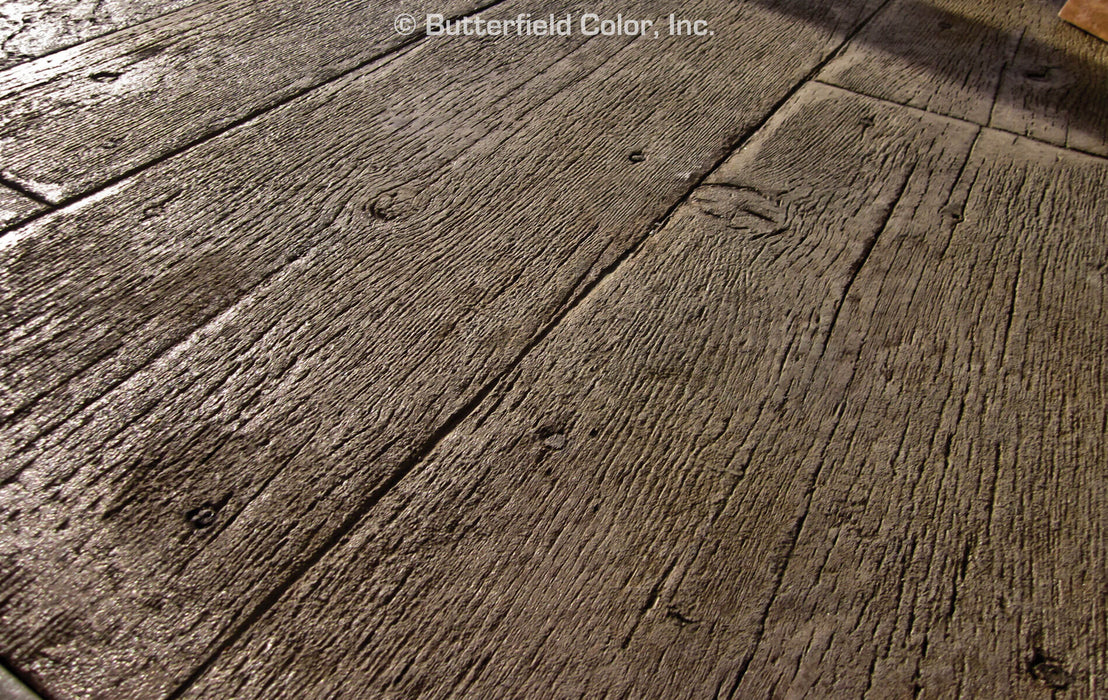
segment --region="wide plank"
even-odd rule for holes
[[[869,95],[964,119],[1090,153],[1108,155],[1108,45],[1057,19],[1058,4],[1049,0],[1006,0],[984,3],[967,0],[894,0],[819,74],[821,80]]]
[[[182,7],[197,0],[128,0],[124,2],[89,2],[85,0],[22,0],[5,3],[0,18],[0,70],[139,23]]]
[[[55,204],[101,186],[377,58],[414,39],[395,32],[394,20],[409,5],[399,1],[327,0],[207,0],[0,74],[0,172],[9,179]],[[446,0],[435,9],[447,15],[470,12],[483,4],[478,0]]]
[[[631,250],[691,187],[846,39],[848,26],[829,33],[819,14],[847,15],[844,3],[805,3],[812,20],[792,19],[752,5],[712,11],[723,31],[703,40],[598,39],[422,42],[381,64],[356,73],[0,239],[6,305],[2,367],[9,386],[0,502],[5,589],[0,618],[14,665],[58,696],[158,697],[170,692],[235,637],[416,463],[598,278]],[[609,10],[664,17],[670,8],[654,1]],[[504,14],[562,12],[563,5],[505,4]],[[855,26],[874,8],[856,3]]]
[[[1108,201],[1100,194],[1108,180],[1108,162],[986,130],[977,142],[958,183],[951,211],[958,225],[910,231],[877,244],[854,284],[856,297],[842,308],[828,358],[856,370],[811,497],[813,505],[766,621],[766,631],[736,696],[1054,698],[1108,697],[1108,637],[1104,608],[1108,595],[1108,361]]]
[[[953,230],[959,174],[978,130],[975,126],[815,84],[805,88],[623,264],[603,282],[336,548],[324,557],[201,676],[184,698],[228,693],[236,697],[768,697],[734,691],[762,670],[751,662],[767,632],[766,610],[781,608],[794,589],[783,582],[811,513],[824,505],[812,492],[838,465],[828,449],[843,439],[857,375],[873,372],[838,348],[857,339],[857,328],[845,322],[862,297],[880,305],[881,291],[862,282],[878,248],[906,245]]]

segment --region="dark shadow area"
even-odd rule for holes
[[[945,0],[890,0],[819,77],[832,84],[883,99],[919,107],[1085,151],[1108,155],[1108,44],[1057,17],[1064,0],[1040,0],[974,3]],[[792,0],[753,0],[765,8],[809,21],[835,32],[844,22],[834,0],[816,5]]]

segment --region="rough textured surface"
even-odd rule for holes
[[[186,5],[196,0],[19,0],[7,2],[0,6],[0,69],[8,67],[135,24]]]
[[[1073,697],[1100,697],[1106,691],[1104,601],[1108,542],[1100,517],[1108,503],[1103,435],[1108,397],[1102,346],[1108,338],[1105,298],[1105,234],[1076,224],[1108,216],[1108,204],[1094,196],[1108,164],[826,88],[805,89],[549,336],[336,550],[321,560],[195,685],[188,697],[331,697],[344,692],[374,697],[519,695],[549,697],[1051,697],[1050,683],[1068,682]]]
[[[862,93],[964,119],[1090,153],[1108,155],[1108,45],[1058,20],[1058,4],[1049,0],[1006,0],[984,3],[973,0],[894,0],[820,75],[820,79]]]
[[[45,209],[45,205],[35,201],[4,185],[0,184],[0,229],[17,224],[32,215]]]
[[[145,24],[0,73],[0,168],[6,178],[55,203],[103,184],[355,68],[410,40],[393,32],[392,22],[405,3],[356,0],[210,0],[167,14]],[[448,15],[474,9],[475,0],[446,0],[436,9]]]
[[[1103,0],[1068,0],[1058,16],[1108,43],[1108,3]]]
[[[390,25],[361,36],[320,31],[344,5],[285,4],[318,15],[298,31],[332,58],[371,47],[388,55],[326,75],[282,12],[251,12],[242,0],[186,11],[26,64],[27,89],[55,110],[60,153],[93,148],[76,137],[118,118],[120,143],[140,145],[121,169],[94,153],[87,185],[54,192],[64,205],[0,232],[0,660],[50,698],[613,697],[1107,697],[1108,372],[1105,367],[1108,161],[1090,86],[1106,65],[1099,49],[1066,66],[1074,92],[1029,92],[1006,76],[1027,56],[1051,57],[1038,6],[957,9],[981,42],[912,42],[935,16],[902,1],[694,0],[682,12],[711,19],[714,37],[396,41]],[[131,61],[118,51],[174,42],[178,31],[225,61],[178,61],[168,48]],[[161,67],[169,109],[124,85],[147,62]],[[663,0],[609,1],[598,12],[663,17],[674,8]],[[492,8],[500,16],[570,11],[564,3],[512,0]],[[45,170],[60,167],[44,141],[10,155]],[[959,73],[950,55],[976,45],[985,74]],[[173,115],[195,101],[215,116],[198,132]],[[89,101],[88,83],[122,86],[119,100]],[[206,79],[232,81],[187,95],[167,88]],[[866,60],[887,61],[888,84],[866,76]],[[65,112],[65,95],[105,109]],[[79,76],[121,60],[120,76]]]
[[[712,40],[673,42],[633,39],[425,42],[84,201],[9,234],[1,268],[11,310],[4,320],[5,452],[2,498],[6,586],[2,622],[15,638],[12,661],[63,696],[104,693],[142,698],[169,690],[271,601],[270,597],[399,479],[417,457],[607,268],[619,260],[696,181],[844,40],[872,8],[859,2],[851,21],[836,2],[844,26],[829,32],[825,6],[807,4],[816,21],[789,20],[752,6],[718,18],[736,30]],[[664,6],[646,2],[635,11],[664,17]]]

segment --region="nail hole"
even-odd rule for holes
[[[210,503],[206,503],[186,513],[186,518],[190,525],[197,529],[203,529],[213,524],[216,518],[217,511],[217,507]]]
[[[112,82],[120,77],[121,73],[110,71],[101,71],[90,75],[88,78],[95,82],[102,83]]]
[[[1050,69],[1046,67],[1038,68],[1025,71],[1024,75],[1027,79],[1040,81],[1048,78]]]
[[[634,151],[629,156],[629,160],[634,163],[640,163],[645,161],[646,157],[642,151]]]
[[[945,21],[940,21],[938,25],[940,29],[947,30],[953,27],[953,23],[943,20]]]

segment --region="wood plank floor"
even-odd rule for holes
[[[1048,0],[754,0],[745,3],[600,0],[587,7],[555,0],[448,0],[429,10],[453,17],[581,16],[706,19],[710,34],[674,36],[454,37],[398,34],[392,21],[409,5],[338,0],[206,0],[110,8],[103,28],[75,24],[88,8],[38,3],[68,30],[38,44],[5,44],[0,110],[0,662],[43,698],[712,697],[1108,697],[1108,86],[1108,45],[1061,21]]]

